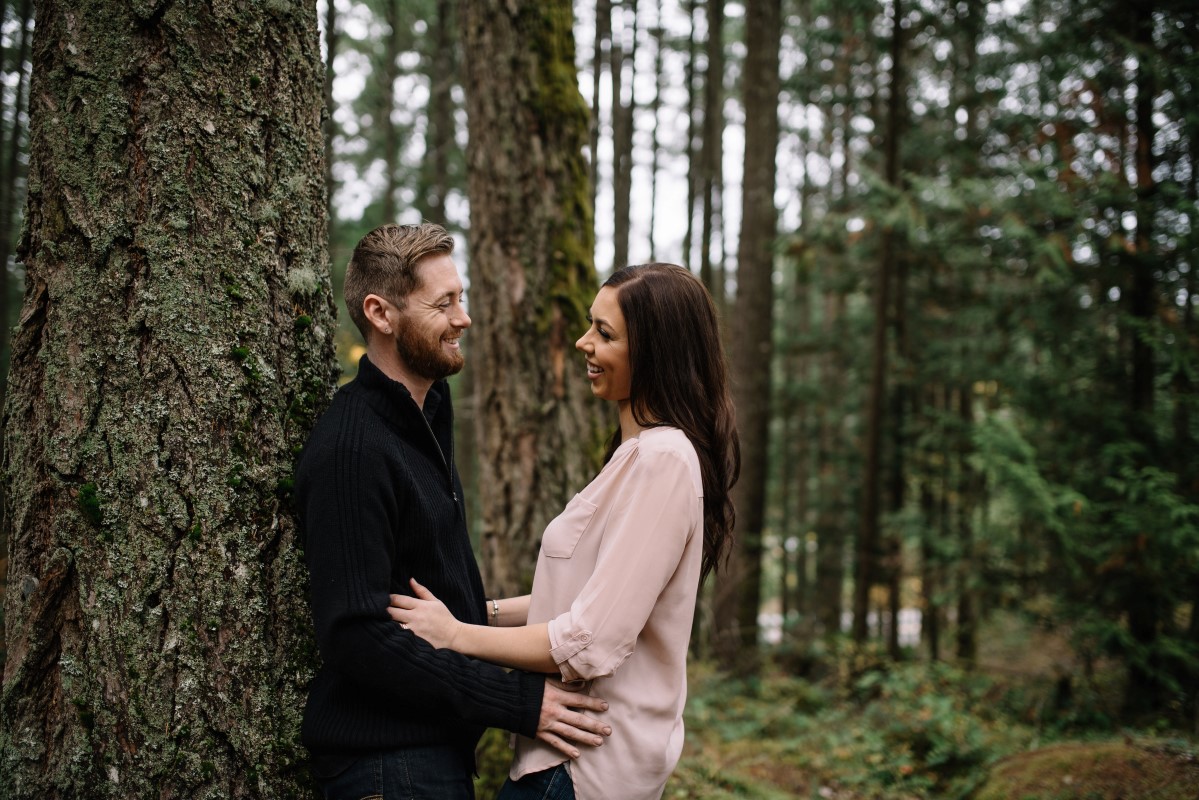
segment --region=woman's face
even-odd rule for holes
[[[576,348],[584,354],[587,365],[587,374],[594,395],[603,399],[620,403],[629,400],[631,385],[631,369],[629,355],[627,329],[617,299],[617,290],[610,287],[602,287],[593,302],[588,317],[591,326],[576,343]]]

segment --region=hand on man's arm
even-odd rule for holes
[[[547,677],[536,737],[573,759],[581,755],[576,745],[599,747],[612,732],[611,727],[602,721],[581,712],[602,712],[607,710],[608,703],[600,698],[566,691],[557,687]]]

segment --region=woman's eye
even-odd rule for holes
[[[603,339],[608,340],[611,338],[610,334],[606,331],[602,329],[599,329],[598,332]]]

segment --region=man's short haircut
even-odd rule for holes
[[[420,287],[420,279],[416,268],[423,258],[434,255],[450,255],[454,247],[454,240],[442,226],[430,222],[417,225],[387,224],[376,228],[363,237],[357,245],[347,268],[344,284],[344,297],[350,316],[366,340],[370,327],[363,310],[363,303],[367,295],[376,294],[404,309],[408,295]]]

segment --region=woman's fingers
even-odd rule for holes
[[[411,578],[410,583],[416,596],[417,597],[424,600],[436,600],[436,597],[425,587],[418,582],[415,578]]]

